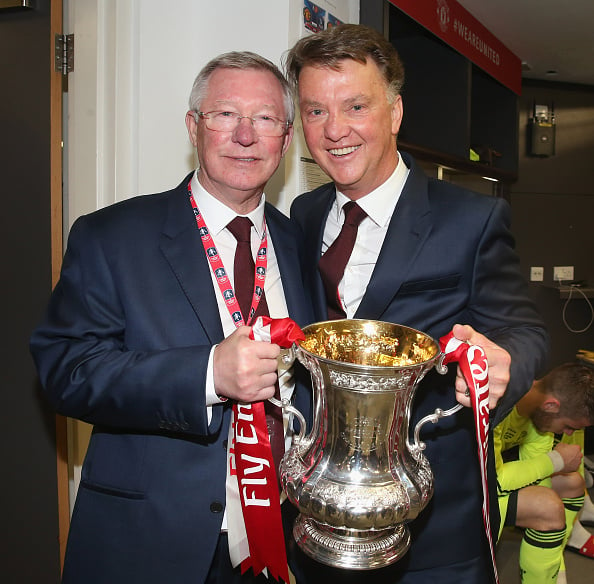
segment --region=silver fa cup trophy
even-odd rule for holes
[[[379,321],[346,319],[316,323],[303,329],[306,338],[291,350],[311,374],[314,390],[313,424],[306,436],[303,429],[280,464],[281,483],[289,499],[300,511],[292,533],[302,550],[317,561],[335,567],[363,570],[379,568],[394,563],[406,553],[410,544],[410,533],[407,524],[423,510],[433,494],[433,476],[418,436],[421,426],[458,411],[459,405],[445,411],[439,409],[419,421],[410,438],[409,421],[415,388],[428,371],[434,367],[442,374],[447,370],[438,343],[426,334],[404,326]]]

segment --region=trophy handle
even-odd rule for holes
[[[458,411],[463,407],[462,404],[458,404],[445,411],[440,408],[435,409],[433,413],[424,417],[416,424],[414,432],[414,443],[411,447],[418,452],[424,450],[426,447],[425,443],[419,440],[419,436],[421,428],[424,424],[430,422],[434,424],[441,418],[450,416]],[[445,375],[449,369],[445,363],[446,354],[442,352],[439,357],[438,361],[435,366],[436,371],[441,375]]]
[[[448,367],[447,366],[444,362],[447,355],[446,354],[442,352],[440,355],[438,360],[435,366],[436,371],[441,375],[445,375],[448,371]]]
[[[414,441],[413,448],[419,450],[424,450],[426,446],[425,443],[419,440],[419,435],[421,427],[426,423],[430,422],[434,424],[440,419],[451,415],[460,410],[463,406],[462,404],[458,404],[445,411],[440,408],[436,408],[433,413],[424,417],[416,424],[414,432]]]
[[[287,412],[291,413],[295,415],[299,421],[299,433],[293,438],[294,444],[299,444],[303,438],[305,434],[306,427],[306,423],[305,419],[303,415],[298,409],[291,405],[289,400],[285,398],[281,400],[272,397],[267,400],[274,405],[278,407],[282,408],[283,412]]]
[[[302,440],[305,434],[306,428],[306,422],[304,416],[298,409],[291,405],[290,400],[285,398],[281,400],[272,397],[267,400],[277,407],[281,408],[285,412],[293,413],[299,421],[299,433],[293,438],[294,444],[299,444]],[[295,343],[291,347],[281,350],[281,354],[280,358],[284,366],[287,368],[291,367],[297,356],[297,349]]]

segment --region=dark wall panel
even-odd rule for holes
[[[15,12],[0,11],[0,168],[2,199],[0,210],[0,243],[2,251],[2,282],[0,302],[3,327],[0,378],[2,401],[0,412],[0,456],[1,464],[0,497],[2,512],[2,544],[0,548],[0,580],[3,584],[54,583],[59,582],[59,560],[55,437],[55,417],[44,405],[39,394],[34,367],[28,351],[28,338],[46,303],[51,289],[50,218],[50,13],[49,0],[37,0],[35,10]]]
[[[594,87],[568,85],[552,83],[525,82],[521,99],[519,179],[512,189],[513,229],[524,272],[528,279],[531,266],[544,266],[544,283],[531,283],[531,291],[546,321],[552,340],[551,366],[573,358],[578,349],[594,350],[594,324],[584,333],[573,333],[569,329],[580,330],[586,327],[591,317],[591,308],[577,292],[567,306],[553,282],[553,266],[574,265],[574,280],[585,280],[590,288],[594,288]],[[532,157],[527,152],[527,124],[535,99],[537,104],[554,105],[556,116],[556,153],[549,157]]]

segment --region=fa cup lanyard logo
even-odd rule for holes
[[[248,315],[242,315],[240,307],[226,271],[215,244],[194,199],[190,183],[188,183],[189,198],[193,209],[204,250],[210,266],[230,314],[236,327],[249,324],[257,309],[264,288],[267,266],[267,235],[266,222],[263,223],[263,232],[255,263],[254,293],[252,297],[252,304]]]

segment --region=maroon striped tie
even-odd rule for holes
[[[359,224],[367,215],[356,202],[350,201],[344,205],[345,219],[341,231],[336,239],[319,260],[319,269],[325,289],[328,309],[328,316],[330,320],[345,318],[346,315],[340,300],[338,288],[355,243]]]

